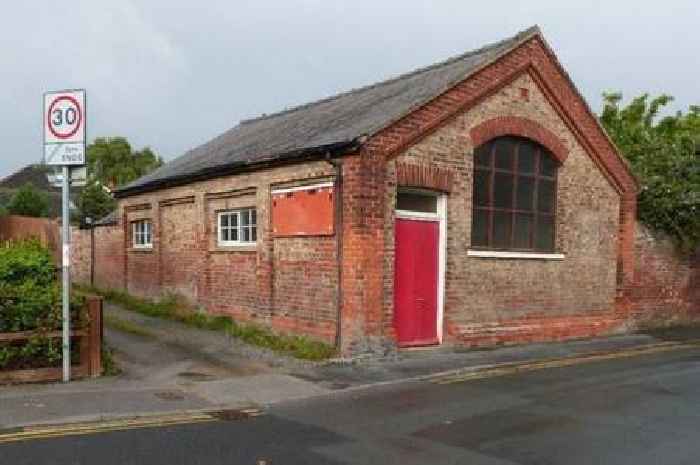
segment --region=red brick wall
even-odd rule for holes
[[[331,343],[335,342],[337,318],[338,275],[336,236],[315,236],[295,238],[274,238],[271,233],[270,214],[270,192],[273,187],[284,187],[317,180],[333,180],[334,168],[327,161],[267,170],[251,174],[222,178],[127,198],[119,202],[119,225],[95,228],[95,286],[103,288],[125,289],[132,294],[152,298],[159,298],[170,293],[178,294],[214,313],[230,314],[239,320],[252,321],[267,325],[283,332],[308,335]],[[216,235],[217,212],[222,210],[256,206],[258,222],[258,243],[253,246],[230,248],[218,246]],[[74,280],[89,283],[89,231],[81,231],[75,234],[80,265],[74,269]],[[153,225],[153,248],[145,250],[132,248],[131,223],[139,219],[150,219]]]
[[[91,276],[94,272],[94,285],[99,288],[108,289],[124,289],[125,276],[124,271],[124,254],[125,256],[123,233],[120,226],[100,226],[92,230],[72,228],[71,232],[72,260],[71,276],[73,281],[85,285],[91,285]],[[94,235],[94,252],[92,250],[93,242],[90,235]],[[92,257],[94,253],[94,263]]]
[[[123,230],[117,226],[103,226],[94,229],[95,258],[94,277],[96,287],[107,289],[125,289],[124,262],[125,256],[124,237]]]
[[[472,345],[548,340],[597,335],[624,327],[623,314],[618,312],[618,293],[631,279],[634,261],[633,249],[635,181],[596,120],[544,42],[538,36],[495,62],[484,67],[473,76],[371,138],[366,147],[373,157],[434,166],[454,171],[454,184],[448,199],[448,242],[444,328],[447,340]],[[557,214],[557,250],[567,255],[563,261],[477,259],[467,256],[471,230],[471,155],[479,132],[469,133],[481,125],[484,133],[512,134],[531,137],[548,146],[565,163],[559,178]],[[395,169],[390,161],[386,183],[384,272],[384,332],[390,334],[393,315],[393,216],[396,176]]]
[[[200,259],[200,251],[197,243],[196,232],[198,221],[193,197],[180,202],[171,203],[160,206],[159,232],[160,248],[159,261],[160,279],[160,292],[177,294],[194,301],[197,297],[197,279],[201,268]]]
[[[71,279],[75,282],[83,284],[90,284],[92,265],[91,252],[91,239],[89,230],[81,230],[72,226],[71,231]]]
[[[360,352],[373,349],[386,343],[386,335],[382,329],[385,325],[382,309],[383,298],[384,262],[384,207],[385,199],[384,182],[386,171],[383,159],[371,156],[368,152],[363,151],[343,159],[343,182],[342,205],[343,218],[342,257],[342,314],[341,345],[344,352]]]
[[[698,270],[700,258],[679,252],[671,240],[661,233],[653,232],[642,224],[637,224],[635,242],[636,265],[633,282],[625,291],[630,302],[632,317],[643,325],[666,325],[700,318],[700,274]]]
[[[607,331],[621,324],[614,313],[616,294],[617,245],[620,195],[604,175],[546,97],[536,81],[528,74],[523,74],[501,90],[453,118],[389,162],[386,186],[386,211],[384,310],[385,331],[390,335],[393,317],[393,232],[396,185],[405,182],[396,176],[394,166],[411,163],[438,168],[452,173],[452,185],[447,196],[447,240],[444,321],[444,338],[449,343],[483,345],[559,339],[588,336]],[[563,260],[479,258],[468,255],[471,240],[473,149],[486,140],[477,128],[491,127],[490,137],[505,134],[528,135],[515,131],[520,127],[537,127],[537,133],[530,135],[558,151],[563,162],[558,178],[556,251],[565,255]],[[494,122],[511,121],[532,121],[518,127],[511,123],[496,129]],[[527,89],[529,99],[521,99],[521,89]]]

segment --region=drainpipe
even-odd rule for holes
[[[90,224],[90,249],[91,253],[90,262],[90,283],[91,287],[94,287],[95,267],[95,228],[94,224]]]
[[[335,345],[337,349],[341,348],[342,310],[342,301],[343,297],[342,286],[342,274],[343,252],[342,248],[343,242],[343,201],[342,196],[343,194],[342,159],[332,159],[329,152],[326,156],[326,161],[335,168],[335,188],[336,192],[334,217],[336,236],[337,283],[336,308],[337,319],[336,326],[336,336]]]

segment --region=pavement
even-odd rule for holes
[[[447,348],[402,351],[392,357],[351,361],[339,360],[319,364],[299,361],[233,339],[222,332],[195,329],[179,323],[145,316],[108,304],[105,309],[106,341],[115,351],[115,360],[123,372],[117,376],[77,381],[70,383],[0,386],[0,430],[40,424],[57,424],[164,415],[186,412],[205,412],[239,409],[261,409],[295,400],[333,396],[339,392],[354,392],[374,387],[437,379],[452,382],[482,374],[540,369],[619,357],[640,356],[640,350],[650,353],[680,349],[700,339],[700,332],[696,329],[620,336],[562,343],[540,344],[484,350],[470,350]]]
[[[598,464],[631,465],[695,465],[700,455],[700,388],[700,348],[689,346],[679,349],[553,368],[488,376],[445,383],[441,377],[354,389],[339,389],[328,395],[279,402],[268,407],[262,415],[209,419],[199,416],[184,424],[168,424],[168,417],[150,427],[126,426],[117,431],[95,427],[80,433],[58,431],[5,443],[0,435],[0,462],[15,465],[137,465],[313,464],[318,465],[357,464],[583,465]]]

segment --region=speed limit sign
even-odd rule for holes
[[[70,90],[66,91],[50,92],[44,94],[44,146],[45,162],[49,165],[85,165],[85,124],[86,120],[85,105],[85,90]]]

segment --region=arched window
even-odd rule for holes
[[[518,137],[506,136],[494,139],[478,147],[474,153],[473,216],[471,246],[478,249],[547,252],[554,252],[557,175],[558,162],[546,148],[528,139]]]

